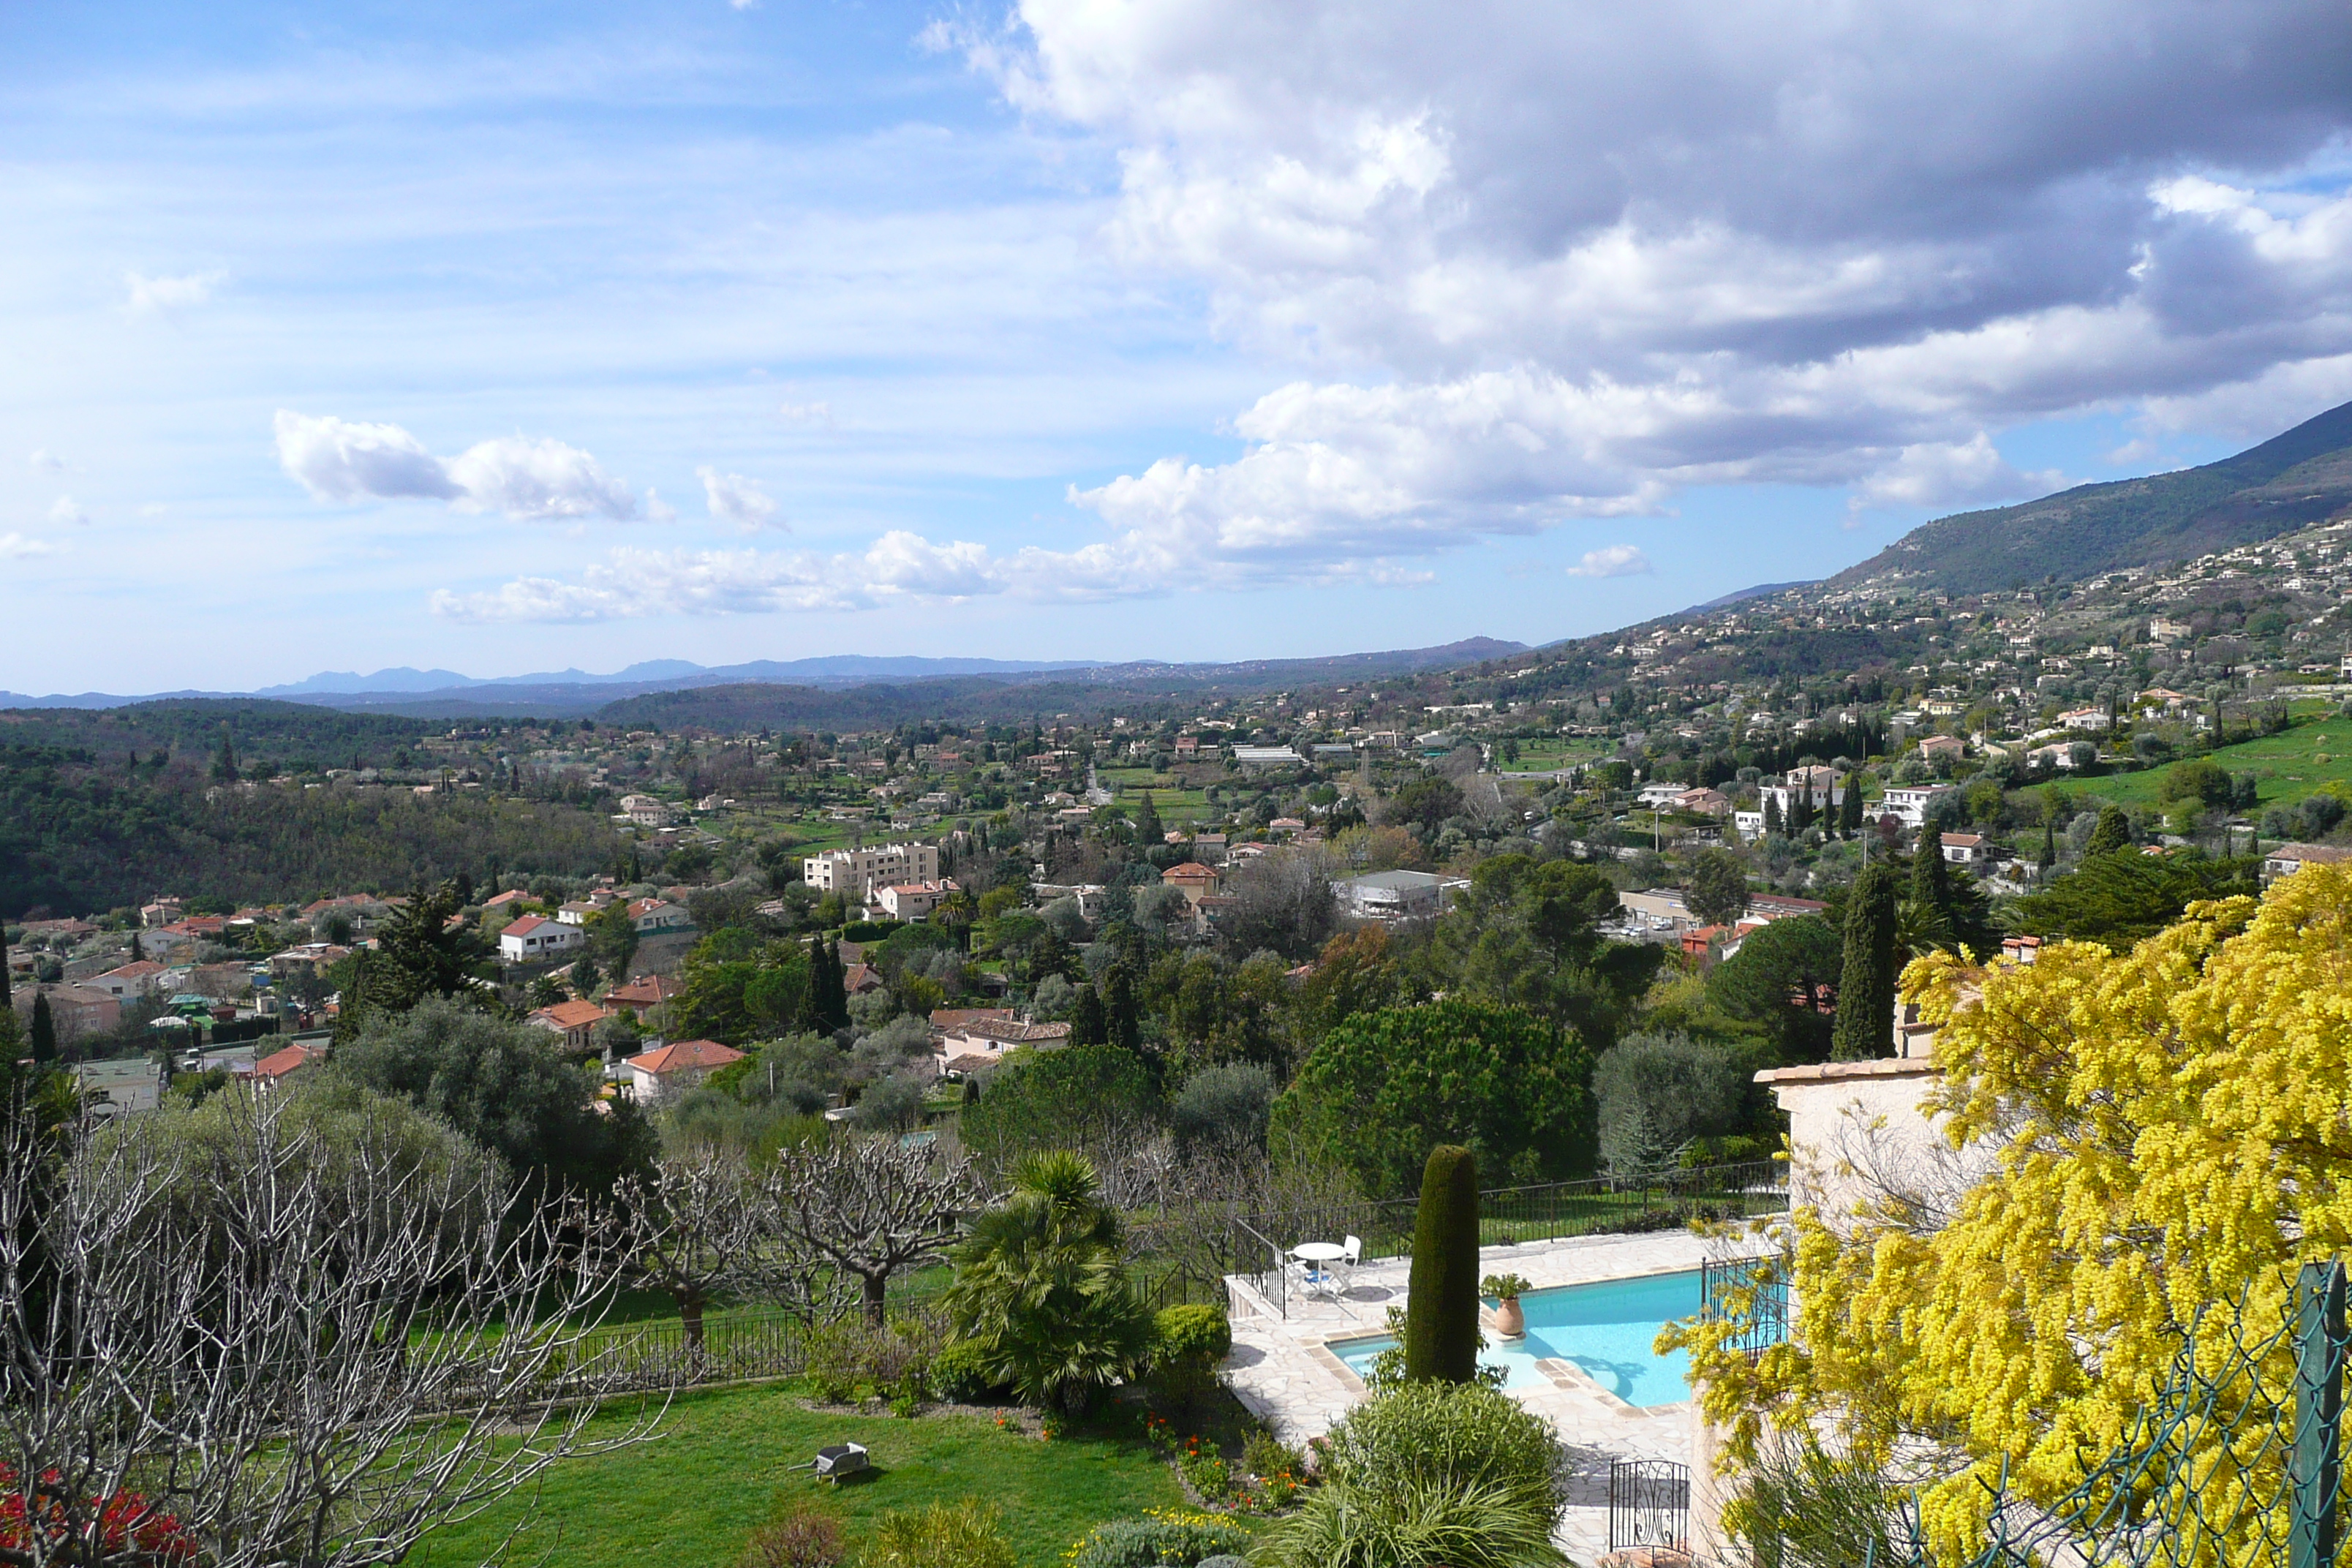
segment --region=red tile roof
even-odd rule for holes
[[[714,1041],[695,1040],[676,1043],[627,1058],[627,1066],[657,1076],[675,1071],[695,1069],[710,1070],[744,1058],[744,1054]]]
[[[572,1000],[538,1009],[528,1015],[530,1020],[564,1031],[590,1026],[614,1016],[592,1001]]]

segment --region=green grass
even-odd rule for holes
[[[1172,1472],[1134,1438],[1078,1435],[1043,1441],[974,1415],[929,1415],[911,1420],[824,1414],[804,1408],[797,1389],[769,1387],[701,1394],[678,1399],[648,1444],[554,1466],[533,1486],[475,1519],[430,1534],[407,1562],[414,1568],[469,1568],[492,1557],[518,1520],[531,1516],[503,1560],[555,1568],[609,1568],[623,1563],[659,1563],[665,1568],[733,1568],[751,1529],[765,1519],[778,1495],[824,1495],[842,1514],[853,1546],[881,1512],[974,1497],[1000,1507],[1005,1533],[1028,1568],[1057,1568],[1067,1546],[1098,1522],[1184,1501]],[[817,1447],[845,1439],[866,1445],[878,1472],[868,1481],[833,1488],[789,1467],[806,1463]]]
[[[1516,763],[1498,763],[1505,771],[1515,772],[1551,771],[1589,762],[1608,753],[1609,747],[1602,742],[1580,738],[1518,742],[1519,756]]]
[[[2299,801],[2330,782],[2352,782],[2352,719],[2315,717],[2298,720],[2285,731],[2212,751],[2206,756],[2233,773],[2252,773],[2257,778],[2259,800],[2263,807]],[[2166,769],[2156,768],[2061,784],[2087,795],[2126,806],[2154,804]]]

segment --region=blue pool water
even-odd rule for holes
[[[1490,1333],[1481,1362],[1504,1368],[1511,1389],[1549,1386],[1549,1382],[1534,1363],[1540,1359],[1561,1359],[1580,1368],[1603,1388],[1635,1407],[1664,1405],[1689,1399],[1687,1354],[1679,1351],[1662,1355],[1652,1348],[1660,1327],[1669,1321],[1694,1315],[1700,1308],[1700,1273],[1694,1271],[1532,1291],[1520,1299],[1528,1331],[1522,1340],[1504,1342]],[[1394,1341],[1386,1336],[1330,1341],[1328,1347],[1360,1376]]]

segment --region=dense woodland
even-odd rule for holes
[[[580,875],[613,868],[620,844],[604,816],[567,802],[452,793],[418,796],[406,788],[327,782],[311,787],[213,780],[214,761],[157,752],[106,757],[80,748],[0,745],[0,915],[12,920],[100,910],[136,904],[161,890],[236,905],[366,889],[396,889],[495,863],[526,874]]]

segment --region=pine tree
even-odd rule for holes
[[[1866,868],[1856,879],[1850,892],[1843,932],[1843,956],[1831,1056],[1835,1060],[1871,1060],[1885,1055],[1890,1047],[1897,974],[1896,954],[1899,890],[1895,869],[1882,861]]]
[[[58,1060],[58,1047],[55,1026],[47,994],[37,994],[31,1012],[28,1037],[30,1057],[36,1064],[45,1066]]]

